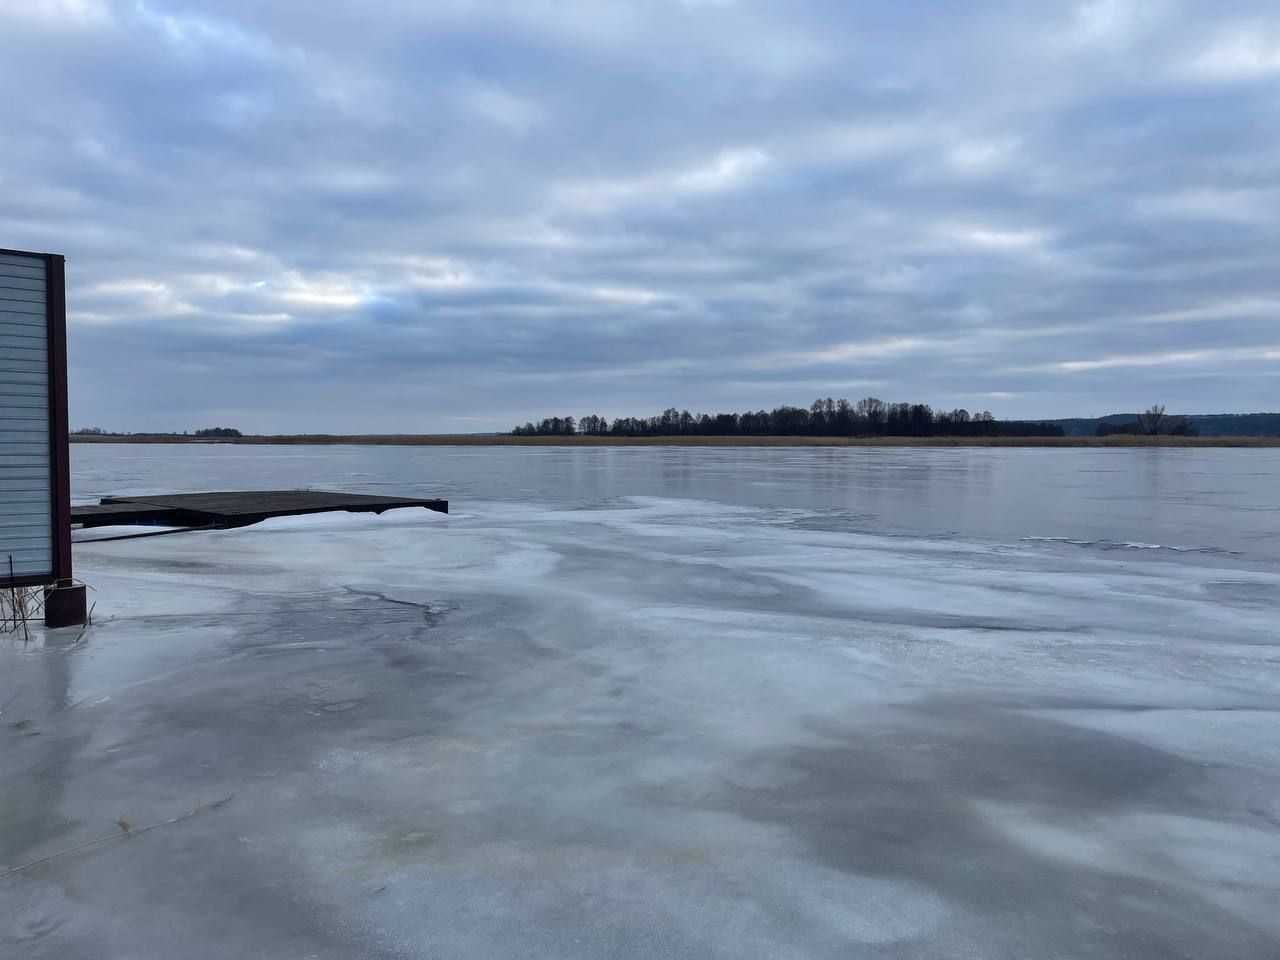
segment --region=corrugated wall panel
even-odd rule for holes
[[[47,410],[48,405],[47,394],[37,390],[22,389],[25,385],[17,384],[10,386],[0,382],[0,408],[11,408],[18,414],[31,410],[37,411],[30,416],[38,416],[43,423],[48,413],[41,412]]]
[[[35,292],[44,297],[46,290],[46,282],[44,276],[13,275],[7,271],[0,273],[0,289],[7,290],[19,290]]]
[[[23,369],[10,370],[2,375],[4,379],[0,381],[0,393],[11,395],[25,395],[29,394],[43,397],[44,403],[48,404],[47,379],[44,368],[46,364],[37,357],[22,360],[14,356],[13,365],[20,364]]]
[[[15,346],[20,347],[24,345],[19,341],[42,341],[47,343],[46,322],[44,317],[35,315],[29,315],[0,311],[0,324],[3,324],[3,335],[6,339],[15,341]]]
[[[0,268],[4,269],[7,276],[21,278],[43,280],[45,276],[45,270],[43,264],[36,266],[21,266],[0,264]]]
[[[44,321],[39,300],[20,300],[7,296],[10,291],[0,291],[0,317],[13,323],[33,325],[43,327]]]
[[[50,492],[33,486],[24,487],[15,480],[13,490],[9,495],[9,509],[5,513],[10,519],[20,516],[26,516],[40,512],[48,513],[51,506]]]
[[[46,268],[44,258],[0,254],[0,576],[8,577],[10,557],[17,577],[52,574],[51,486],[49,438],[49,401],[46,293]]]
[[[47,496],[43,502],[36,495],[30,499],[11,504],[11,508],[0,521],[0,529],[9,530],[16,527],[29,524],[32,518],[46,509]]]

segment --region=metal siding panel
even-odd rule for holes
[[[7,554],[13,554],[16,562],[20,555],[24,554],[30,557],[44,557],[46,562],[51,553],[51,548],[48,541],[47,531],[36,525],[34,536],[14,538],[11,542],[0,543],[0,562],[7,568]],[[28,573],[41,572],[29,569],[21,572]],[[44,533],[44,538],[40,537],[40,533]]]
[[[10,408],[19,413],[26,412],[38,417],[40,421],[47,424],[47,401],[38,396],[30,395],[26,396],[6,394],[0,389],[0,408]]]
[[[8,265],[0,264],[0,277],[16,277],[39,280],[43,283],[46,275],[43,266],[35,267]]]
[[[7,582],[9,573],[9,557],[13,556],[15,576],[47,575],[52,569],[51,558],[52,551],[49,545],[36,542],[23,542],[15,541],[11,544],[0,544],[0,566],[3,570],[3,579]]]
[[[49,562],[51,558],[51,550],[48,546],[43,547],[37,544],[19,544],[15,542],[11,548],[0,545],[0,561],[5,567],[7,576],[8,556],[12,554],[17,575],[26,575],[42,573],[49,569]]]
[[[40,378],[41,382],[34,382],[30,378],[39,375],[30,369],[21,373],[14,371],[0,372],[0,393],[14,395],[26,395],[31,394],[43,397],[46,405],[48,394],[45,384],[47,380],[47,374]]]
[[[0,546],[0,560],[5,566],[7,576],[8,556],[12,555],[17,575],[29,575],[42,573],[50,569],[51,551],[48,547],[41,547],[37,545],[19,545],[15,543],[11,550]]]
[[[13,551],[14,572],[16,577],[33,577],[49,575],[52,568],[52,558],[50,550],[39,553],[20,551]],[[8,556],[0,553],[0,562],[4,565],[6,579],[8,574]]]
[[[37,526],[47,534],[48,520],[50,513],[50,505],[48,501],[42,504],[32,498],[21,502],[23,513],[14,515],[12,519],[17,523],[21,521],[27,521],[33,526]],[[38,516],[32,515],[30,511],[38,508],[41,512]],[[21,496],[29,496],[25,494]]]
[[[28,487],[37,491],[40,489],[39,484],[45,481],[48,472],[48,458],[47,454],[37,463],[15,463],[14,461],[29,459],[29,454],[9,456],[8,454],[0,454],[4,458],[0,464],[0,478],[12,484]],[[5,505],[0,502],[0,515],[5,512]]]
[[[0,489],[9,502],[5,506],[24,511],[33,505],[39,505],[47,514],[50,503],[50,490],[37,481],[26,481],[14,480],[10,483],[5,483]]]
[[[0,521],[13,517],[40,511],[49,503],[50,491],[38,486],[24,488],[23,481],[14,480],[5,482],[6,495],[9,499],[0,512]]]
[[[21,549],[27,550],[32,549],[49,550],[49,538],[44,524],[45,518],[33,514],[21,519],[23,524],[0,526],[0,542],[4,543],[4,552]],[[3,572],[7,578],[7,569]]]
[[[7,370],[12,373],[39,373],[48,378],[47,350],[41,351],[38,344],[31,339],[2,336],[6,330],[0,325],[0,370]],[[15,349],[4,349],[11,343]]]
[[[29,290],[0,287],[0,302],[38,303],[43,306],[46,301],[45,291],[41,290]]]
[[[4,565],[7,576],[8,556],[13,557],[15,577],[45,575],[51,568],[51,551],[47,549],[15,549],[0,554],[0,560]]]
[[[36,524],[31,528],[37,537],[42,536],[42,542],[32,542],[27,538],[16,538],[10,542],[7,537],[0,536],[0,566],[3,570],[4,580],[8,578],[8,560],[11,555],[14,562],[14,571],[16,576],[42,575],[50,573],[52,569],[52,554],[47,518],[43,526]]]
[[[0,526],[9,525],[19,522],[26,522],[24,518],[38,515],[45,505],[34,495],[22,494],[19,498],[6,505],[6,509],[0,513]]]
[[[47,347],[31,340],[6,337],[0,334],[0,364],[10,360],[46,365]]]
[[[23,575],[41,574],[50,569],[51,551],[48,547],[20,545],[15,544],[12,549],[5,549],[1,547],[0,560],[7,569],[7,560],[9,555],[13,556],[16,575]]]
[[[30,577],[49,577],[52,566],[52,559],[50,551],[33,552],[27,551],[12,551],[15,578]],[[4,565],[7,578],[8,566],[8,556],[0,556],[0,560]]]
[[[37,342],[30,338],[21,338],[4,336],[5,328],[0,325],[0,370],[7,370],[13,373],[23,372],[28,373],[40,373],[48,377],[47,348],[42,351]]]
[[[8,529],[0,528],[0,535],[5,536],[6,546],[10,549],[19,550],[45,550],[49,546],[47,533],[38,521],[28,523],[26,528],[17,527]]]
[[[22,326],[36,326],[43,330],[47,327],[47,319],[46,314],[37,310],[33,311],[27,304],[21,304],[18,309],[11,309],[5,306],[0,306],[0,323],[15,324]]]
[[[28,277],[7,275],[0,269],[0,289],[18,290],[38,293],[43,300],[46,288],[46,280],[42,277]]]
[[[42,462],[31,462],[32,458],[16,456],[12,457],[5,456],[5,463],[0,463],[0,481],[5,480],[17,481],[20,485],[23,481],[31,481],[35,483],[43,482],[49,478],[49,469],[47,457],[41,458]],[[13,462],[26,460],[28,462]]]
[[[48,550],[48,536],[28,530],[25,534],[20,531],[5,536],[6,550],[14,552],[20,551],[41,552]]]
[[[48,353],[47,346],[35,338],[31,337],[9,336],[0,326],[0,361],[17,361],[29,363],[47,370],[47,361]]]
[[[10,510],[0,516],[0,531],[29,525],[33,520],[40,521],[47,513],[47,505],[33,500],[19,503],[11,506]]]
[[[4,532],[18,526],[30,526],[34,524],[41,524],[49,514],[49,503],[38,503],[34,500],[25,500],[17,507],[13,507],[13,512],[0,514],[0,536],[4,536]]]
[[[27,360],[47,367],[46,359],[48,355],[47,338],[29,335],[23,327],[6,327],[0,320],[0,358],[24,356]]]
[[[47,370],[47,347],[42,347],[41,342],[33,338],[6,336],[0,327],[0,362],[15,361],[28,363]]]
[[[22,364],[15,359],[9,362],[0,359],[0,383],[11,383],[15,385],[34,386],[43,388],[47,387],[48,379],[47,370],[30,370],[30,364]]]
[[[42,324],[47,314],[44,302],[36,303],[19,301],[4,298],[0,298],[0,313],[26,314],[39,317]]]
[[[11,376],[40,374],[43,379],[47,380],[48,376],[47,349],[43,354],[36,346],[24,346],[21,350],[0,350],[0,378]]]
[[[19,301],[44,303],[46,299],[46,292],[43,284],[38,284],[35,289],[17,288],[0,284],[0,299],[11,301]]]
[[[0,409],[11,408],[26,410],[33,408],[47,412],[48,400],[47,384],[9,382],[4,378],[13,374],[0,374]],[[47,413],[40,413],[39,417],[47,422]]]
[[[34,442],[28,439],[21,441],[12,441],[5,443],[0,443],[0,456],[3,456],[3,462],[0,462],[0,469],[10,469],[20,466],[42,465],[48,460],[48,444],[47,439]]]
[[[48,382],[48,374],[47,369],[31,369],[38,366],[45,367],[44,359],[37,356],[25,355],[15,355],[7,357],[0,352],[0,379],[12,380],[16,382],[29,383]]]
[[[47,326],[43,315],[39,314],[20,315],[0,313],[0,335],[15,340],[33,340],[43,344],[47,347]]]
[[[39,462],[43,463],[48,458],[48,443],[46,439],[30,433],[23,440],[0,441],[0,450],[4,451],[4,464],[0,465],[0,469],[17,464],[30,465],[27,461],[31,458],[39,458]]]
[[[47,354],[47,343],[45,339],[20,334],[15,331],[25,328],[7,328],[0,325],[0,357],[26,355],[30,360],[45,365]]]
[[[27,569],[17,569],[17,574],[28,574],[44,572],[40,569],[33,566],[35,562],[42,562],[47,571],[52,548],[47,545],[47,536],[45,545],[27,540],[19,541],[15,539],[12,544],[0,544],[0,562],[7,568],[7,561],[8,555],[12,555],[16,566],[20,566],[20,561],[25,560],[28,564]]]
[[[0,254],[0,265],[9,265],[23,267],[35,267],[39,269],[43,272],[45,268],[45,258],[42,256],[36,256],[16,254]]]
[[[20,577],[44,576],[53,574],[53,534],[51,522],[52,484],[49,431],[48,318],[46,300],[46,267],[44,258],[0,255],[0,581],[9,576],[9,557],[13,558],[15,574]]]
[[[35,302],[7,297],[0,297],[0,311],[18,313],[33,314],[40,317],[46,317],[46,312],[44,301]]]

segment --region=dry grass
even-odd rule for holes
[[[210,443],[316,445],[475,446],[673,446],[696,447],[1119,447],[1280,447],[1280,437],[1199,437],[1114,435],[1107,437],[798,437],[760,436],[732,437],[716,436],[622,437],[603,436],[521,437],[506,435],[296,435],[252,436],[226,440],[213,440],[167,436],[72,436],[72,442],[105,443]]]
[[[43,619],[43,592],[41,588],[16,587],[0,589],[0,633],[19,633],[29,640],[29,631],[28,624]]]

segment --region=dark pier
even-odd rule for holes
[[[214,529],[227,529],[250,525],[269,518],[341,511],[380,514],[387,510],[417,507],[448,514],[448,500],[400,498],[322,491],[292,490],[288,491],[240,491],[155,495],[139,497],[105,497],[96,505],[71,507],[71,522],[84,528],[124,525],[157,526]]]

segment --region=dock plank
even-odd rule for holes
[[[151,525],[203,527],[223,529],[249,525],[270,518],[330,512],[366,512],[380,514],[388,510],[417,507],[444,513],[448,513],[448,501],[439,499],[403,498],[324,491],[298,490],[276,490],[272,491],[224,491],[197,493],[149,495],[140,497],[104,497],[98,505],[72,506],[72,523],[87,527],[114,525]]]

